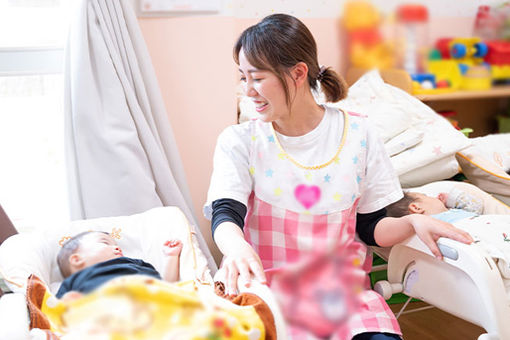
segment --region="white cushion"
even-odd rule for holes
[[[484,157],[483,154],[476,149],[469,148],[457,153],[456,156],[464,174],[469,180],[471,182],[487,192],[506,196],[510,196],[510,175],[503,170],[499,165],[491,160]]]
[[[416,187],[428,183],[450,178],[458,173],[459,166],[454,155],[451,155],[434,161],[422,167],[419,167],[412,170],[399,176],[400,183],[403,188]]]
[[[77,221],[60,226],[56,226],[53,230],[42,232],[24,233],[15,235],[6,240],[0,247],[0,269],[7,278],[23,285],[30,274],[35,274],[48,286],[53,293],[57,291],[63,278],[58,268],[56,257],[62,243],[65,239],[84,231],[92,230],[109,232],[114,237],[126,256],[141,259],[152,264],[161,273],[163,269],[165,256],[162,251],[163,244],[166,240],[179,239],[184,243],[180,258],[180,276],[182,280],[198,279],[212,283],[212,279],[207,264],[207,260],[200,250],[193,232],[193,228],[179,208],[175,207],[162,207],[149,210],[143,213],[127,216],[99,218]],[[25,288],[14,285],[9,285],[14,291],[23,292]]]
[[[470,145],[469,139],[456,129],[445,119],[415,97],[397,88],[385,83],[376,69],[365,74],[351,87],[349,95],[345,100],[335,104],[341,106],[346,104],[349,109],[356,110],[368,115],[370,121],[380,126],[378,130],[384,140],[384,133],[388,136],[399,130],[411,128],[423,132],[423,139],[416,145],[394,155],[391,159],[393,166],[399,176],[437,161],[454,154],[458,151]],[[381,128],[392,133],[381,132]],[[450,171],[443,172],[449,175]],[[355,105],[361,105],[358,109]],[[437,178],[444,179],[449,177]]]
[[[510,206],[510,196],[508,196],[497,194],[493,194],[491,195],[502,202],[507,205]]]
[[[391,161],[398,175],[401,175],[415,169],[426,165],[443,158],[454,154],[458,151],[470,145],[469,139],[451,125],[448,121],[422,102],[413,96],[393,86],[384,83],[381,77],[377,71],[371,71],[360,78],[358,82],[368,83],[373,85],[365,87],[371,91],[371,95],[376,97],[372,99],[375,103],[386,104],[389,100],[393,106],[398,108],[406,113],[407,119],[411,119],[411,126],[424,132],[423,140],[417,145],[391,157]],[[393,112],[384,114],[384,119],[390,123],[401,124],[395,120],[400,119],[400,115],[393,116]],[[368,114],[369,118],[374,114],[378,114],[377,109],[373,112],[363,112]],[[374,84],[378,84],[377,91],[373,91]],[[377,108],[378,104],[373,107]]]
[[[348,97],[341,101],[336,103],[327,103],[329,105],[368,115],[370,123],[375,126],[380,137],[385,142],[409,128],[412,124],[412,118],[405,109],[407,109],[387,84],[385,84],[378,72],[374,70],[365,74],[349,88]]]
[[[387,141],[384,146],[390,157],[395,155],[403,151],[415,146],[423,140],[424,136],[424,131],[413,127],[411,127],[394,137]]]
[[[472,148],[482,155],[487,159],[492,161],[500,167],[507,173],[510,169],[510,133],[502,133],[500,134],[494,134],[481,137],[474,138],[470,139],[473,145],[470,149]]]

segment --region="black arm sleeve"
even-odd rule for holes
[[[375,241],[374,233],[376,224],[383,218],[387,216],[385,207],[377,211],[370,213],[366,214],[362,214],[358,213],[356,221],[356,231],[360,239],[366,244],[370,246],[379,246]]]
[[[244,224],[244,219],[246,215],[247,211],[247,207],[242,203],[238,201],[231,199],[219,199],[212,202],[212,214],[211,225],[213,238],[217,226],[223,222],[228,221],[232,222],[237,225],[243,230]]]

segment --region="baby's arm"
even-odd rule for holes
[[[163,279],[168,282],[174,282],[179,280],[179,260],[181,251],[183,246],[181,240],[172,240],[165,242],[163,249],[164,254],[167,256],[167,260],[164,271],[163,275]]]
[[[482,199],[457,188],[452,188],[448,194],[444,194],[447,196],[444,202],[447,208],[454,208],[461,209],[479,214],[483,214],[484,205]]]

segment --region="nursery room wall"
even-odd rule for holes
[[[236,123],[237,114],[238,70],[232,58],[232,48],[238,35],[246,28],[269,14],[281,12],[299,17],[309,27],[317,41],[320,63],[332,67],[343,75],[348,64],[344,52],[344,44],[339,22],[344,1],[335,0],[304,0],[298,1],[286,0],[274,1],[224,0],[219,2],[218,11],[210,14],[166,14],[162,16],[140,17],[139,22],[149,50],[183,162],[197,218],[204,235],[217,261],[222,257],[212,241],[209,222],[203,217],[202,206],[205,201],[212,168],[212,159],[217,136],[227,126]],[[470,36],[477,8],[482,2],[475,0],[456,1],[450,0],[417,1],[428,6],[429,11],[429,37],[431,41],[442,36]],[[385,16],[387,22],[391,22],[394,9],[405,0],[374,0],[373,2]],[[482,4],[495,5],[502,1],[489,0]]]

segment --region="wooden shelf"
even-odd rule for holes
[[[474,91],[462,90],[439,94],[419,94],[414,96],[420,100],[426,102],[468,100],[472,99],[499,98],[510,97],[510,85],[499,85],[487,90],[472,90]],[[379,71],[383,80],[387,83],[397,87],[409,93],[412,91],[412,79],[406,71],[397,69],[390,69],[388,70],[381,70]],[[351,68],[347,70],[346,76],[346,80],[349,85],[351,85],[361,77],[365,73],[369,70],[366,69],[356,68]]]
[[[427,102],[435,101],[458,100],[464,100],[484,98],[510,97],[510,85],[502,85],[498,86],[495,86],[490,89],[486,90],[475,90],[469,91],[465,90],[452,92],[448,93],[438,94],[420,94],[415,96],[422,101]]]

